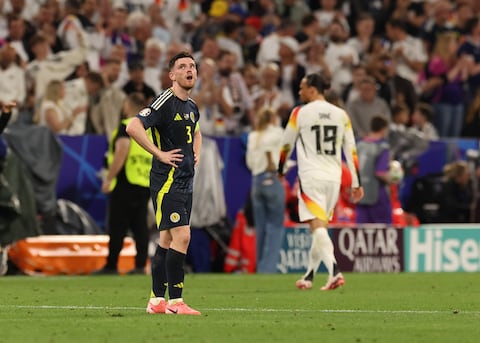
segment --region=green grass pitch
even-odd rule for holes
[[[480,342],[480,273],[427,273],[363,274],[345,274],[346,285],[336,290],[324,292],[319,290],[326,278],[325,274],[317,274],[313,290],[298,291],[293,284],[300,275],[187,274],[185,281],[184,299],[191,306],[201,311],[203,316],[148,315],[144,312],[150,288],[150,276],[85,276],[37,277],[11,276],[0,278],[0,342],[69,342],[129,342],[242,342],[246,343],[265,342],[389,342]]]

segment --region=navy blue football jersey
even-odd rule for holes
[[[171,191],[175,191],[183,193],[191,193],[193,189],[194,165],[194,153],[193,149],[194,133],[197,127],[200,116],[197,105],[191,98],[185,101],[177,97],[171,87],[161,93],[152,101],[150,105],[139,112],[137,116],[142,122],[145,128],[151,128],[154,144],[163,151],[168,151],[179,148],[184,156],[182,161],[177,164],[179,168],[175,168],[162,162],[155,158],[153,159],[150,180],[152,191],[159,191],[165,193]]]

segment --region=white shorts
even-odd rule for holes
[[[334,209],[338,200],[340,188],[340,183],[329,181],[307,180],[306,182],[302,181],[298,191],[298,208],[299,218],[302,222],[317,218],[326,222],[330,220],[333,214]]]

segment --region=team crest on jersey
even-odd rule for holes
[[[189,118],[189,113],[184,113],[183,115],[185,120],[188,120]]]
[[[170,214],[170,220],[172,223],[176,223],[179,222],[180,218],[180,215],[176,212],[174,212]]]
[[[142,109],[139,113],[139,115],[145,117],[149,115],[150,115],[151,111],[151,109],[149,108],[146,108]]]
[[[195,114],[192,112],[190,112],[190,119],[191,119],[194,124],[195,122]]]

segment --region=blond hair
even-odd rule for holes
[[[52,80],[47,84],[45,93],[44,98],[45,100],[49,100],[54,102],[57,103],[61,98],[60,92],[63,87],[63,81],[57,80]]]
[[[453,180],[457,179],[465,173],[468,169],[468,164],[464,161],[456,161],[445,165],[443,169],[443,171],[444,175],[447,180]]]

